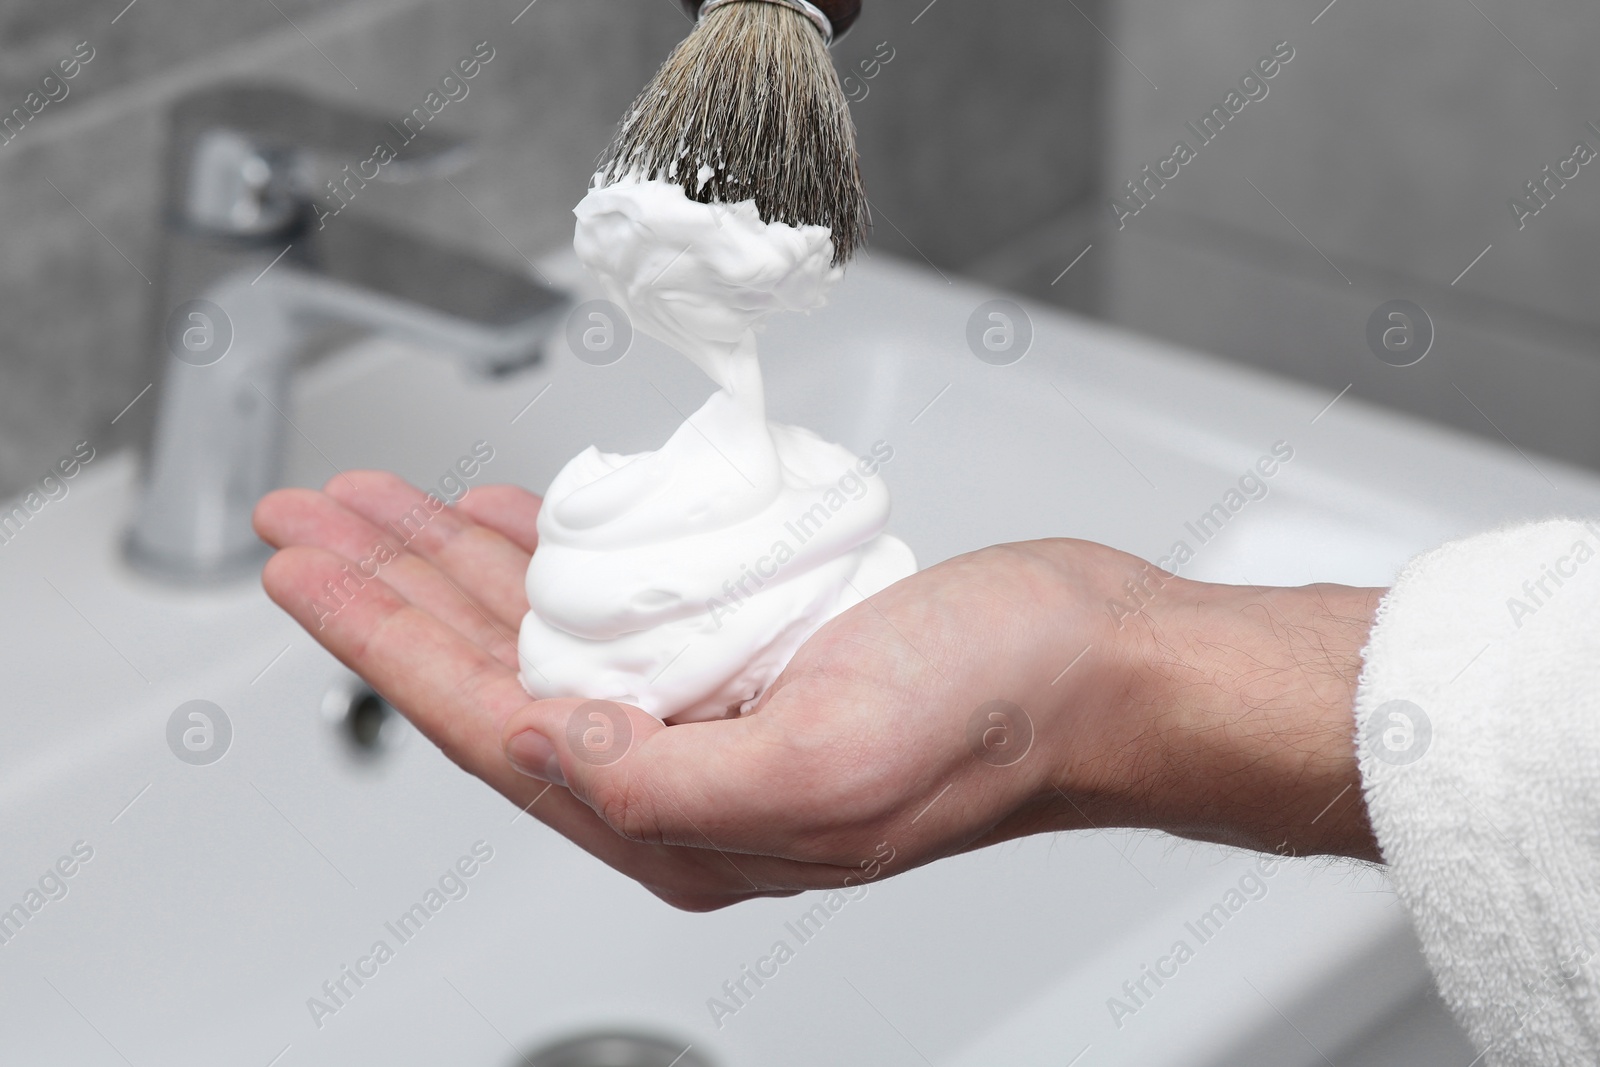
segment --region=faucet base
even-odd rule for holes
[[[190,586],[211,586],[240,582],[260,575],[263,566],[274,552],[269,546],[262,544],[247,551],[213,560],[200,560],[190,557],[173,557],[151,551],[142,545],[131,533],[123,538],[123,556],[130,567],[139,573],[167,584]]]

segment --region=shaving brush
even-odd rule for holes
[[[753,200],[763,221],[830,227],[837,265],[845,263],[865,239],[870,219],[858,162],[855,131],[847,99],[828,52],[829,44],[852,25],[860,11],[860,0],[684,0],[697,24],[627,111],[601,163],[599,179],[604,185],[626,179],[667,181],[680,186],[690,199],[703,203],[732,203]]]

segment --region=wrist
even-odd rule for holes
[[[1119,824],[1161,829],[1185,837],[1286,854],[1333,854],[1375,860],[1380,858],[1367,817],[1356,755],[1353,707],[1365,644],[1383,590],[1327,585],[1277,589],[1217,585],[1165,577],[1159,587],[1125,614],[1107,610],[1108,664],[1117,694],[1110,720],[1121,723],[1126,743],[1115,773],[1127,785]]]

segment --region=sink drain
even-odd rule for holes
[[[533,1065],[537,1067],[714,1067],[712,1062],[702,1057],[686,1042],[669,1040],[651,1035],[622,1032],[600,1032],[575,1037],[538,1049],[518,1061],[518,1065]]]

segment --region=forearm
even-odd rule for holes
[[[1139,663],[1131,699],[1142,702],[1159,725],[1150,773],[1161,777],[1157,814],[1165,828],[1185,836],[1289,854],[1332,854],[1380,860],[1366,812],[1356,756],[1353,708],[1364,648],[1382,591],[1329,585],[1284,589],[1221,586],[1184,582],[1134,628]]]
[[[1221,586],[1169,577],[1151,580],[1152,568],[1136,570],[1144,590],[1136,601],[1124,595],[1127,564],[1108,568],[1111,600],[1138,610],[1107,612],[1097,657],[1115,731],[1092,767],[1068,757],[1061,789],[1107,797],[1093,817],[1096,823],[1153,827],[1187,837],[1288,854],[1330,854],[1380,860],[1364,804],[1355,746],[1354,700],[1365,646],[1383,590],[1329,585],[1288,588]]]

